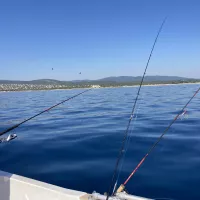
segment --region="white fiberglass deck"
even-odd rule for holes
[[[12,174],[6,172],[0,171],[0,200],[87,200],[89,196],[89,194],[82,192],[63,188],[49,184],[31,179],[24,177]],[[146,200],[146,198],[132,196],[131,200]]]
[[[72,190],[66,189],[49,184],[38,181],[9,173],[0,171],[0,200],[64,200],[68,199],[73,200],[80,200],[80,197],[82,197],[88,193],[86,193]]]

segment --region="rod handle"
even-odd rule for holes
[[[117,193],[119,193],[123,191],[124,191],[125,187],[124,183],[123,185],[122,183],[118,189],[117,188]]]

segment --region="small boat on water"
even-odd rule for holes
[[[101,195],[97,193],[89,194],[84,192],[67,189],[42,182],[21,176],[16,175],[1,171],[0,172],[0,200],[106,200],[106,196],[105,195]],[[127,195],[125,192],[117,194],[115,197],[109,197],[110,200],[123,200],[127,199],[134,200],[151,200],[149,199],[132,195]]]

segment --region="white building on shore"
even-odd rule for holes
[[[102,86],[98,85],[93,85],[90,87],[95,88],[100,88]]]

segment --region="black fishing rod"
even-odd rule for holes
[[[33,116],[13,126],[7,129],[2,132],[0,132],[0,136],[5,134],[17,128],[21,125],[42,114],[49,111],[54,108],[74,98],[78,96],[91,90],[93,89],[91,87],[90,89],[84,90],[84,91],[77,94],[62,101],[61,102],[54,105],[48,108]],[[16,136],[15,134],[10,136],[12,137],[10,138],[13,139],[15,138],[11,138],[14,136]],[[7,140],[2,140],[5,141]]]
[[[120,161],[123,155],[124,150],[127,139],[128,134],[130,125],[132,120],[134,116],[134,113],[135,109],[138,99],[140,92],[144,79],[152,55],[156,44],[163,27],[165,23],[166,19],[167,18],[165,18],[162,23],[159,29],[155,39],[147,61],[143,75],[140,83],[136,97],[136,98],[133,105],[132,110],[128,123],[127,127],[125,131],[122,143],[122,145],[119,152],[115,166],[114,171],[109,188],[108,193],[107,191],[107,196],[106,200],[108,200],[108,199],[111,194],[111,190],[114,185],[117,175],[117,173]],[[114,191],[113,192],[114,194]]]
[[[129,176],[123,184],[121,184],[117,191],[118,192],[122,192],[125,188],[125,186],[127,183],[135,173],[145,160],[154,149],[161,140],[165,134],[166,134],[169,129],[182,114],[185,113],[185,109],[189,104],[192,100],[197,94],[200,90],[200,86],[199,88],[189,100],[182,109],[175,117],[169,125],[163,132],[157,140],[149,149],[146,154],[141,160]]]

